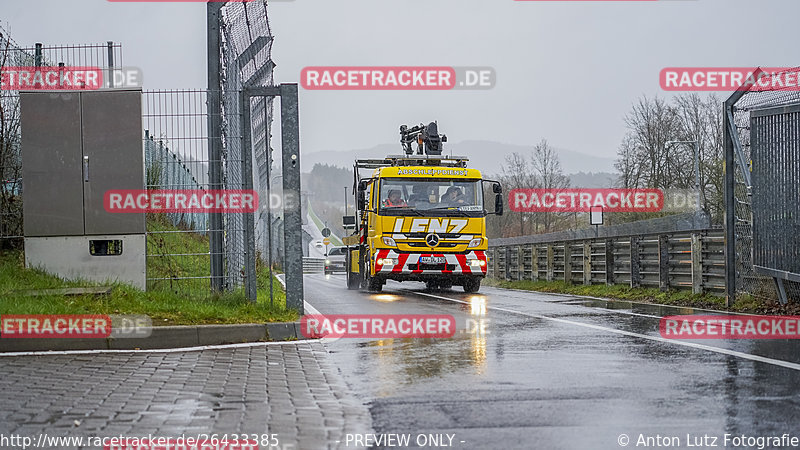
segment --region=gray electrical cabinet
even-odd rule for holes
[[[144,289],[146,277],[145,260],[145,216],[141,213],[108,213],[103,202],[108,190],[143,190],[144,186],[141,90],[110,89],[95,91],[24,92],[20,94],[24,202],[23,206],[26,264],[30,267],[38,267],[64,278],[123,282]]]

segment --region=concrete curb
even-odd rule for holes
[[[280,341],[293,339],[302,340],[308,339],[301,334],[299,322],[282,323],[214,325],[152,327],[152,335],[142,338],[107,338],[103,339],[87,338],[16,338],[3,339],[0,335],[0,352],[9,352],[81,350],[101,350],[112,349],[121,350],[144,349],[162,349],[270,341]]]

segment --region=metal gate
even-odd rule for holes
[[[776,271],[791,272],[798,269],[788,261],[798,261],[797,242],[800,231],[797,227],[797,192],[799,188],[797,176],[797,113],[794,105],[800,104],[800,91],[790,86],[783,87],[754,83],[735,92],[724,104],[725,162],[725,224],[726,292],[729,304],[734,303],[737,296],[745,294],[768,300],[800,299],[800,283],[790,281],[779,284],[775,282]],[[753,74],[755,79],[765,76],[786,78],[799,76],[800,69],[795,68],[771,75],[758,70]],[[792,280],[787,274],[783,279]],[[784,287],[786,295],[780,295]]]
[[[756,272],[772,277],[776,279],[780,300],[785,303],[787,297],[783,280],[800,282],[800,103],[790,106],[756,110],[751,113],[751,145],[753,197],[753,263]]]

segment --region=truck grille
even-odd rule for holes
[[[418,248],[428,248],[428,245],[424,242],[410,242],[405,244],[409,245],[407,246]],[[460,244],[456,243],[441,243],[436,247],[439,248],[453,248]]]
[[[412,239],[424,239],[430,233],[424,232],[408,232],[404,233],[407,238]],[[461,238],[462,234],[450,233],[437,233],[442,240],[453,239],[457,239]]]
[[[407,268],[412,271],[417,270],[442,270],[453,271],[455,268],[455,264],[431,264],[413,263],[407,265]]]

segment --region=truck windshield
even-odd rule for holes
[[[451,215],[474,216],[482,216],[484,211],[482,185],[480,180],[427,179],[399,178],[385,178],[380,181],[380,215],[404,215],[413,210],[417,214],[429,216],[447,216]]]

